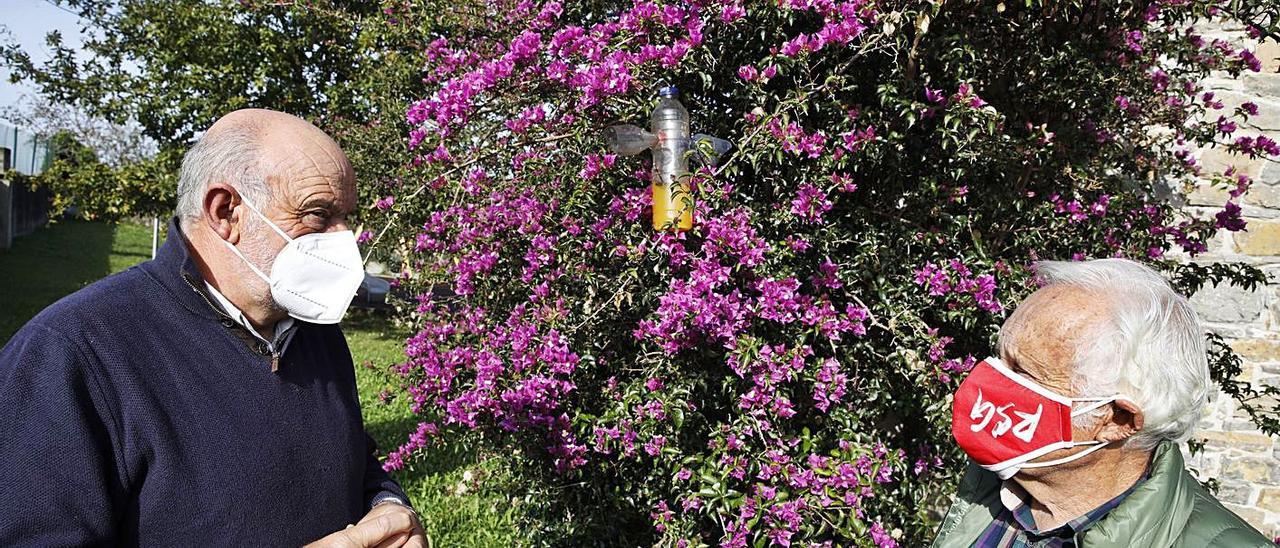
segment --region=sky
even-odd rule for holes
[[[80,43],[80,32],[77,16],[64,10],[47,0],[0,0],[0,26],[6,27],[10,37],[39,64],[50,58],[50,51],[45,45],[45,34],[52,30],[58,30],[62,32],[64,43],[69,47],[78,47]],[[8,82],[9,72],[0,67],[0,106],[8,106],[16,104],[24,94],[29,95],[34,94],[34,88],[23,84],[14,85]]]

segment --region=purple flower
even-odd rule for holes
[[[1235,132],[1238,128],[1237,124],[1233,121],[1229,120],[1224,117],[1220,117],[1217,122],[1217,131],[1225,135],[1230,135]]]
[[[1089,213],[1097,217],[1102,217],[1106,215],[1109,207],[1111,196],[1104,194],[1097,198],[1097,199],[1089,208]]]
[[[721,12],[720,17],[721,21],[725,23],[732,23],[746,16],[746,10],[741,5],[735,4],[730,4],[724,6]]]
[[[832,183],[836,185],[840,192],[849,193],[856,191],[858,186],[853,180],[851,176],[847,174],[838,172],[832,174],[831,179]]]
[[[1253,52],[1246,49],[1241,49],[1238,53],[1238,57],[1248,69],[1253,72],[1261,72],[1262,64],[1260,60]]]
[[[824,192],[814,185],[807,183],[799,185],[795,198],[791,202],[791,213],[807,223],[816,224],[821,222],[823,214],[832,209],[833,205]]]
[[[375,202],[375,208],[379,210],[385,210],[389,209],[394,205],[395,201],[394,196],[387,196]]]
[[[666,443],[666,437],[659,435],[654,437],[644,444],[645,452],[651,456],[657,456],[665,445]]]
[[[1148,75],[1153,84],[1156,91],[1164,92],[1168,88],[1170,81],[1168,74],[1164,71],[1158,68],[1151,71]]]
[[[596,154],[588,154],[585,158],[585,166],[579,172],[579,176],[585,180],[590,180],[595,178],[603,171],[614,166],[617,156],[611,153],[602,155]]]
[[[841,401],[846,392],[848,377],[841,370],[839,364],[836,360],[829,358],[823,361],[816,376],[817,381],[814,386],[813,399],[817,408],[825,412],[829,410],[830,406]]]
[[[794,57],[802,53],[810,51],[809,38],[806,34],[801,34],[784,43],[779,50],[780,54],[786,57]]]
[[[1125,43],[1129,50],[1135,53],[1142,53],[1143,49],[1142,44],[1144,37],[1143,33],[1138,30],[1134,30],[1125,34]]]
[[[1236,232],[1245,230],[1247,224],[1241,216],[1242,211],[1240,206],[1232,202],[1226,202],[1222,210],[1215,215],[1215,227],[1229,231]]]
[[[761,293],[757,300],[757,312],[759,317],[781,323],[790,323],[799,319],[801,309],[808,298],[799,294],[800,282],[794,278],[788,278],[776,280],[766,278],[757,282],[756,289]]]
[[[885,532],[882,525],[878,523],[873,523],[869,530],[872,539],[879,548],[898,548],[898,543],[890,535]]]
[[[925,86],[924,91],[926,100],[929,102],[941,105],[945,105],[947,100],[940,90],[932,89]]]
[[[979,309],[996,314],[1003,310],[1003,304],[995,297],[996,283],[994,276],[988,274],[973,276],[969,268],[956,259],[942,266],[930,262],[915,271],[915,283],[925,288],[930,296],[952,299],[961,296],[968,296]]]
[[[812,284],[820,289],[824,288],[837,289],[843,287],[843,283],[839,280],[837,275],[838,267],[835,263],[831,262],[829,257],[824,257],[823,262],[819,264],[818,273],[810,280]]]

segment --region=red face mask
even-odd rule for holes
[[[1119,396],[1072,398],[1060,395],[1012,371],[999,358],[988,358],[976,366],[961,384],[954,396],[952,430],[958,445],[979,465],[1006,480],[1022,469],[1052,466],[1073,461],[1103,447],[1107,444],[1099,441],[1074,442],[1072,430],[1072,417],[1086,413],[1116,400]],[[1094,445],[1090,449],[1053,461],[1032,463],[1028,461],[1058,450],[1082,445]],[[1073,402],[1090,402],[1089,404],[1073,411]]]

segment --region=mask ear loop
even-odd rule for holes
[[[1085,414],[1111,403],[1121,398],[1120,394],[1107,397],[1077,398],[1072,398],[1073,401],[1085,401],[1094,402],[1070,413],[1074,417]]]
[[[1033,463],[1029,462],[1021,464],[1019,468],[1036,468],[1049,467],[1067,463],[1084,457],[1091,453],[1106,447],[1110,442],[1095,441],[1085,442],[1073,442],[1073,446],[1092,445],[1092,447],[1078,453],[1050,461],[1040,462]]]
[[[244,255],[236,246],[224,240],[223,243],[235,254],[259,277],[269,285],[272,285],[272,280],[249,260]],[[294,241],[289,236],[272,222],[242,194],[240,194],[241,201],[259,216],[269,226],[287,242]]]
[[[278,234],[287,242],[293,241],[293,238],[289,237],[286,233],[277,226],[256,207],[242,194],[239,195],[243,203],[247,206],[259,216]]]
[[[223,243],[235,254],[242,259],[243,262],[258,276],[269,285],[272,284],[271,279],[266,275],[249,260],[242,253],[236,246],[224,240]]]
[[[1093,445],[1087,449],[1078,453],[1050,461],[1020,464],[1020,468],[1040,468],[1061,465],[1079,459],[1105,447],[1112,442],[1095,441],[1072,442],[1072,447]],[[1074,417],[1088,413],[1103,406],[1122,398],[1118,395],[1108,397],[1086,398],[1073,398],[1074,401],[1091,401],[1094,402],[1078,410],[1074,410],[1070,415]]]

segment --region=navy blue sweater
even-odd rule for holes
[[[350,354],[339,327],[301,323],[274,373],[265,347],[208,300],[201,277],[175,224],[170,224],[170,236],[155,259],[95,283],[50,306],[24,326],[0,352],[0,546],[26,545],[47,546],[91,544],[285,546],[309,542],[359,520],[375,500],[404,494],[382,470],[363,426]]]

